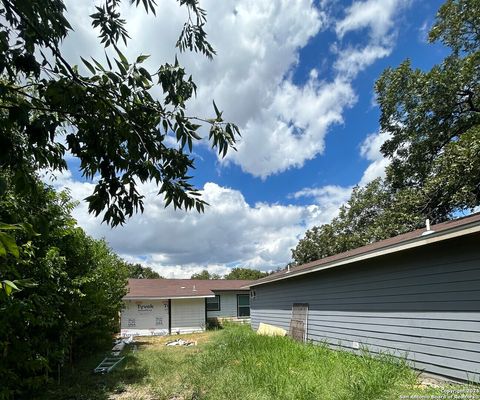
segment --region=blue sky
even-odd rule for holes
[[[155,187],[147,184],[142,188],[147,195],[145,214],[136,216],[124,227],[112,230],[88,214],[84,202],[74,212],[79,224],[95,237],[106,237],[113,249],[129,260],[143,262],[169,277],[186,277],[204,268],[223,275],[233,266],[245,266],[267,271],[290,262],[290,251],[309,227],[329,222],[347,199],[353,186],[361,185],[382,174],[387,163],[378,150],[389,133],[379,132],[379,111],[374,99],[374,83],[385,68],[398,66],[404,59],[410,58],[414,67],[428,69],[443,59],[447,51],[440,45],[427,44],[426,36],[441,2],[415,0],[313,1],[307,0],[227,0],[223,1],[207,0],[200,3],[208,12],[207,33],[218,54],[213,62],[191,54],[179,54],[180,61],[193,76],[199,88],[198,97],[189,104],[193,115],[212,115],[211,101],[215,99],[226,118],[238,124],[243,134],[236,151],[221,161],[205,142],[195,148],[196,166],[194,181],[211,205],[203,215],[163,209],[163,200],[155,195]],[[132,39],[125,51],[132,58],[141,53],[151,54],[148,65],[152,68],[175,57],[174,43],[186,14],[173,0],[159,0],[158,17],[149,16],[125,3],[122,10]],[[89,2],[70,2],[66,3],[75,31],[64,43],[64,50],[71,62],[78,63],[80,54],[101,57],[102,50],[88,20],[91,7]],[[69,160],[70,172],[58,178],[56,187],[69,188],[73,197],[80,200],[88,195],[94,186],[80,177],[77,161]]]
[[[414,67],[428,69],[442,60],[445,55],[445,49],[441,46],[427,43],[425,26],[430,26],[441,1],[418,2],[413,3],[398,19],[398,35],[391,55],[381,59],[360,73],[353,83],[358,99],[354,106],[344,112],[344,123],[330,128],[326,137],[325,152],[306,162],[302,168],[293,168],[279,174],[275,174],[263,179],[244,173],[239,165],[231,164],[220,169],[216,167],[217,158],[210,152],[204,150],[199,152],[202,158],[197,161],[196,182],[200,187],[206,182],[211,181],[240,190],[249,203],[261,202],[278,202],[282,204],[307,204],[307,200],[303,198],[293,199],[287,195],[298,191],[305,187],[314,187],[330,185],[348,186],[358,184],[369,162],[361,156],[359,150],[366,135],[376,132],[379,127],[378,121],[380,114],[379,108],[374,105],[374,83],[385,68],[398,66],[406,58],[411,59]],[[305,47],[299,51],[299,61],[293,70],[293,81],[299,85],[304,85],[312,68],[322,67],[326,79],[332,78],[331,60],[329,48],[335,39],[335,35],[327,31],[312,38]],[[342,8],[352,3],[347,1],[336,4],[338,14],[342,14]],[[353,42],[362,42],[362,31],[353,37]]]

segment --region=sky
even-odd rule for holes
[[[197,97],[187,105],[191,115],[213,117],[212,99],[224,112],[224,119],[238,124],[242,135],[235,150],[220,160],[205,139],[194,148],[196,163],[193,181],[209,205],[203,214],[167,209],[154,184],[143,184],[140,189],[145,196],[145,213],[133,216],[124,227],[111,228],[87,212],[87,206],[83,199],[93,191],[94,182],[86,181],[79,172],[77,159],[68,158],[69,170],[47,181],[58,189],[68,189],[78,204],[73,213],[79,225],[95,238],[105,238],[115,252],[130,262],[139,262],[170,278],[186,278],[204,269],[222,275],[234,267],[246,267],[266,271],[285,266],[291,259],[291,251],[309,228],[329,222],[348,199],[354,185],[363,185],[383,175],[388,161],[381,156],[380,147],[389,135],[379,130],[380,111],[375,101],[374,83],[385,68],[395,67],[408,57],[416,68],[429,69],[446,56],[443,46],[428,44],[427,36],[441,2],[434,0],[371,0],[361,1],[319,0],[201,0],[200,4],[207,12],[206,32],[217,54],[212,62],[199,54],[179,53],[175,45],[187,13],[173,0],[157,0],[157,16],[150,15],[124,1],[121,9],[131,39],[124,51],[131,60],[140,54],[150,54],[147,65],[153,70],[177,57],[198,86]],[[103,59],[103,51],[89,17],[94,11],[91,1],[67,0],[67,16],[74,30],[63,43],[63,51],[70,63],[81,64],[80,56]]]

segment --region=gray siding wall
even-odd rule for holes
[[[179,333],[191,333],[205,330],[206,325],[205,314],[205,298],[181,299],[174,299],[171,300],[171,330],[172,334]]]
[[[282,281],[254,287],[256,298],[251,300],[252,328],[257,329],[260,322],[276,325],[288,330],[293,303],[309,303],[308,339],[315,342],[326,342],[332,347],[357,352],[356,346],[365,347],[372,352],[387,352],[407,357],[415,368],[433,373],[465,380],[480,381],[480,235],[476,234],[461,238],[378,258]]]
[[[220,311],[207,311],[207,318],[218,317],[237,317],[237,294],[249,294],[249,291],[226,291],[228,292],[214,291],[215,294],[220,296]]]

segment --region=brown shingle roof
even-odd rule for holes
[[[470,226],[480,226],[480,213],[476,213],[469,216],[437,224],[431,226],[431,230],[435,232],[424,236],[421,235],[426,232],[426,228],[420,229],[354,249],[305,264],[291,268],[289,272],[286,269],[255,281],[249,286],[253,286],[277,280],[285,279],[326,268],[333,267],[339,264],[345,264],[358,260],[359,256],[371,254],[373,258],[377,252],[384,250],[391,249],[391,252],[402,250],[404,244],[419,242],[418,245],[429,244],[434,238],[442,236],[450,231],[466,231]]]
[[[190,297],[202,297],[213,296],[215,291],[245,290],[252,281],[250,280],[202,280],[180,279],[129,279],[128,284],[128,292],[124,299],[141,298],[167,298]]]

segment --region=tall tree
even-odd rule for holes
[[[99,28],[99,40],[105,48],[105,62],[86,57],[81,58],[84,68],[71,64],[64,56],[61,44],[72,29],[65,13],[66,9],[63,0],[0,0],[0,156],[0,167],[15,171],[13,183],[21,191],[33,185],[32,171],[41,168],[61,171],[66,168],[65,151],[78,158],[83,175],[88,178],[99,177],[93,193],[87,197],[89,211],[97,215],[103,212],[103,220],[112,225],[123,224],[136,210],[143,210],[142,196],[137,189],[139,182],[154,181],[159,187],[159,194],[164,195],[166,204],[181,208],[203,210],[206,203],[199,196],[199,192],[190,182],[189,172],[194,168],[193,143],[202,139],[201,125],[209,126],[209,140],[223,157],[234,144],[239,130],[235,125],[224,121],[218,108],[213,104],[214,117],[200,118],[189,116],[186,103],[196,93],[196,84],[175,59],[149,72],[143,63],[149,56],[140,54],[133,62],[128,60],[119,49],[120,43],[127,45],[129,38],[120,11],[120,0],[103,0],[92,15],[92,29]],[[187,7],[189,16],[177,42],[178,51],[192,50],[211,58],[216,53],[207,40],[205,31],[206,13],[199,5],[197,0],[178,0],[181,7]],[[157,13],[155,0],[130,1],[137,6],[142,3],[146,13]],[[171,136],[177,140],[178,146],[170,147],[166,139]],[[158,100],[152,94],[157,88],[164,94]],[[59,139],[59,135],[65,135],[65,144]]]
[[[201,280],[210,280],[210,279],[214,280],[221,279],[221,276],[217,274],[210,274],[208,270],[205,269],[201,271],[201,272],[193,274],[190,279]]]
[[[379,178],[363,187],[355,187],[348,202],[340,208],[339,215],[328,224],[314,227],[306,231],[305,237],[300,240],[295,249],[292,250],[292,257],[296,264],[302,264],[323,258],[366,245],[370,243],[410,231],[421,226],[424,222],[424,215],[419,211],[423,200],[418,197],[416,192],[411,190],[394,191],[386,182]]]
[[[440,9],[429,35],[430,42],[440,42],[452,50],[440,65],[436,65],[429,71],[413,69],[408,59],[397,68],[387,68],[376,83],[377,100],[381,110],[380,128],[391,135],[382,147],[382,153],[391,160],[385,181],[377,180],[362,188],[355,188],[347,204],[340,209],[339,216],[329,224],[309,229],[292,252],[293,261],[300,264],[322,258],[411,230],[423,225],[425,218],[438,222],[451,218],[457,210],[472,210],[480,204],[480,29],[480,2],[476,0],[447,0]]]
[[[76,224],[70,213],[73,205],[66,193],[58,194],[37,180],[37,187],[28,195],[20,195],[11,189],[0,192],[0,219],[13,226],[30,226],[29,230],[17,230],[12,233],[19,253],[0,257],[0,281],[7,277],[20,282],[27,278],[35,282],[35,286],[26,285],[9,297],[7,292],[0,292],[0,374],[2,381],[0,388],[0,398],[31,398],[52,378],[52,371],[56,371],[66,362],[111,342],[112,334],[118,330],[118,315],[126,289],[127,271],[122,260],[113,253],[104,242],[90,239]],[[4,172],[1,177],[8,182],[12,177]]]
[[[137,263],[133,264],[129,263],[125,263],[126,267],[128,271],[128,276],[129,278],[140,279],[164,279],[164,277],[159,275],[156,271],[149,267],[142,266],[142,265]]]
[[[453,211],[460,209],[472,209],[480,204],[480,128],[480,24],[480,3],[476,0],[448,0],[440,9],[429,35],[430,42],[440,42],[452,50],[442,63],[425,72],[411,67],[411,63],[408,59],[397,68],[387,68],[377,82],[376,87],[381,114],[380,121],[382,130],[390,133],[391,137],[382,147],[382,153],[393,161],[387,171],[387,179],[395,189],[414,188],[424,200],[422,207],[425,214],[435,221],[446,220]]]
[[[268,275],[268,273],[253,269],[237,267],[232,269],[230,273],[224,276],[224,279],[231,280],[254,280],[262,278]]]

